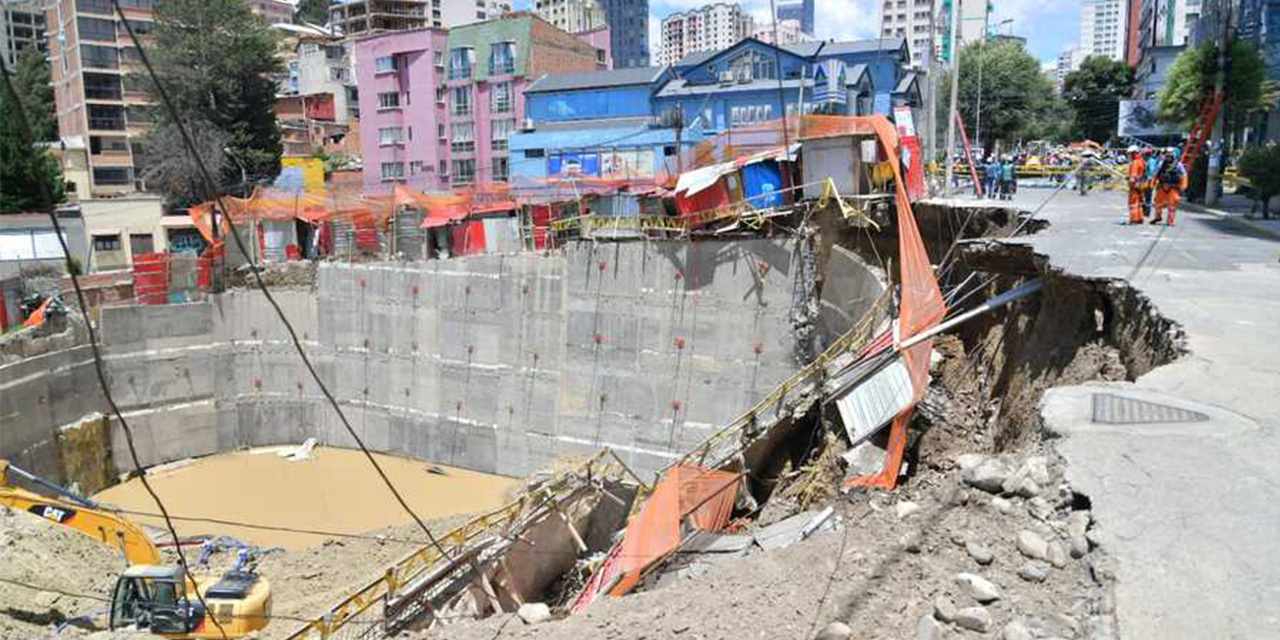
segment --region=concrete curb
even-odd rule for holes
[[[1210,215],[1233,222],[1234,223],[1277,239],[1280,239],[1280,232],[1264,226],[1256,224],[1239,214],[1234,214],[1218,209],[1208,207],[1195,203],[1186,202],[1182,205],[1184,209]]]

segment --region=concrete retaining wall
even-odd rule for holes
[[[789,240],[752,240],[731,242],[578,244],[555,256],[491,255],[432,262],[321,265],[316,290],[278,289],[274,294],[351,425],[370,449],[516,477],[538,469],[556,457],[611,446],[638,470],[653,471],[747,408],[795,370],[789,315],[794,251]],[[302,365],[279,321],[259,291],[237,290],[202,303],[103,309],[101,331],[113,391],[133,430],[141,463],[149,465],[243,447],[298,442],[311,435],[324,444],[349,447],[355,444]],[[0,456],[54,478],[63,478],[55,432],[90,412],[110,413],[97,390],[88,347],[79,346],[0,366]],[[132,467],[121,429],[112,425],[112,452],[117,469]]]

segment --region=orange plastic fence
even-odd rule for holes
[[[947,310],[908,199],[897,156],[892,147],[885,145],[889,151],[895,179],[901,291],[897,338],[899,342],[935,326],[942,320]],[[886,461],[879,474],[851,479],[846,485],[895,489],[906,444],[906,429],[915,405],[923,396],[927,388],[929,363],[933,341],[927,340],[906,350],[903,355],[913,384],[913,399],[910,406],[893,419],[890,432]],[[871,122],[882,142],[897,134],[887,120],[880,118]]]

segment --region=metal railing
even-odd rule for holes
[[[459,557],[466,553],[468,546],[482,536],[497,533],[500,528],[515,523],[528,507],[546,504],[572,494],[581,486],[569,480],[579,477],[597,479],[609,476],[620,477],[625,472],[644,488],[644,483],[629,470],[611,449],[604,448],[582,463],[559,472],[545,481],[525,490],[518,499],[499,508],[476,517],[461,526],[438,538],[441,547],[426,546],[403,558],[387,569],[382,576],[374,580],[290,635],[286,640],[334,640],[338,638],[362,638],[383,632],[384,611],[374,607],[376,603],[390,604],[403,588],[422,578],[445,557],[439,549],[444,549],[449,557]]]

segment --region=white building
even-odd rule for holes
[[[1080,49],[1083,53],[1083,57],[1101,56],[1114,60],[1124,60],[1126,51],[1126,37],[1128,10],[1128,3],[1124,0],[1084,0],[1082,5],[1080,33]]]
[[[1072,48],[1064,49],[1059,56],[1053,76],[1054,78],[1055,90],[1058,94],[1062,92],[1065,78],[1069,73],[1078,69],[1087,55],[1082,48]]]
[[[716,51],[727,48],[754,33],[752,16],[735,3],[716,3],[687,11],[674,13],[663,19],[661,26],[661,45],[657,62],[660,66],[673,64],[688,54],[703,51]]]
[[[548,22],[567,33],[576,34],[594,30],[606,26],[606,20],[605,13],[596,0],[535,0],[533,5],[534,13]]]
[[[929,51],[935,51],[939,44],[940,26],[937,22],[946,16],[939,11],[942,5],[941,0],[883,0],[880,9],[881,37],[902,37],[907,39],[911,58],[911,65],[917,69],[927,67]],[[976,0],[970,0],[969,4],[980,5]]]
[[[803,32],[799,21],[792,19],[777,20],[776,28],[778,44],[783,45],[814,41],[812,36]],[[759,41],[774,44],[774,23],[755,24],[753,37]]]

